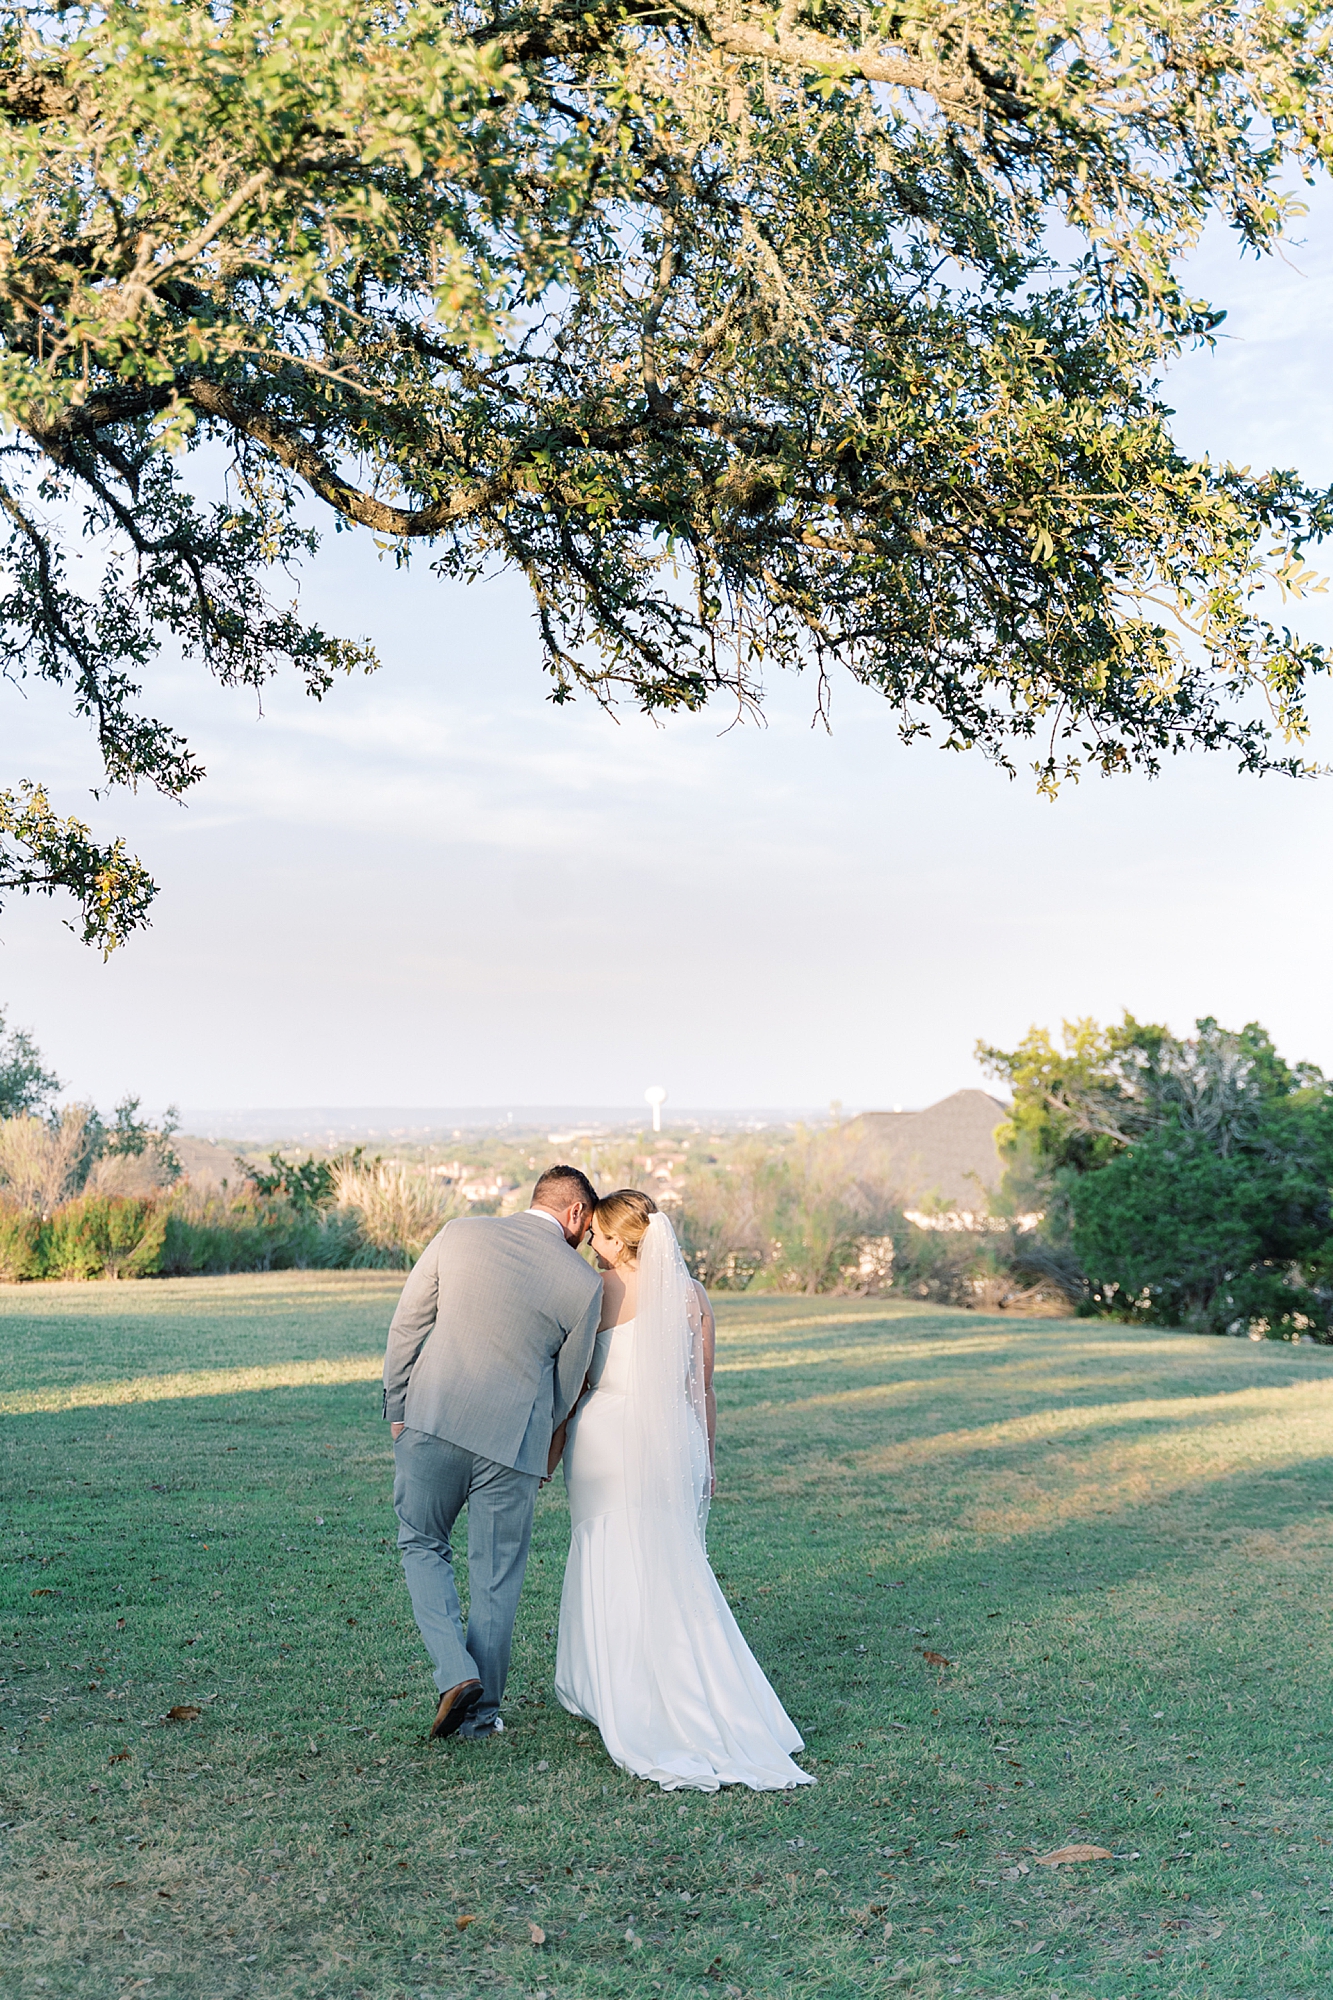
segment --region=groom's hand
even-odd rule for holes
[[[405,1422],[393,1422],[390,1427],[392,1440],[396,1442],[401,1433],[406,1427]]]

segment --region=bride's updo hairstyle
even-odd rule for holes
[[[656,1205],[648,1195],[636,1189],[621,1189],[599,1198],[592,1220],[603,1234],[617,1239],[625,1246],[626,1260],[631,1266],[637,1264],[640,1245],[647,1231],[651,1216],[657,1212]]]

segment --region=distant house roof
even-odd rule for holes
[[[849,1123],[887,1153],[901,1199],[919,1202],[937,1198],[953,1209],[975,1210],[978,1205],[978,1182],[988,1191],[997,1189],[1004,1168],[995,1143],[995,1129],[1009,1117],[1009,1107],[982,1090],[966,1089],[954,1093],[920,1112],[866,1112]]]

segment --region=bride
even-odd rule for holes
[[[803,1743],[747,1646],[707,1562],[703,1533],[714,1482],[713,1316],[705,1293],[689,1276],[669,1220],[638,1190],[604,1195],[594,1213],[591,1238],[605,1277],[603,1313],[585,1393],[551,1443],[550,1471],[564,1452],[572,1534],[560,1609],[556,1689],[564,1708],[595,1723],[615,1764],[668,1790],[738,1784],[765,1791],[815,1782],[790,1759]]]

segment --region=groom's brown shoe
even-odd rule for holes
[[[441,1694],[436,1717],[430,1732],[431,1740],[447,1737],[455,1733],[477,1707],[482,1697],[483,1689],[480,1680],[469,1680]]]

